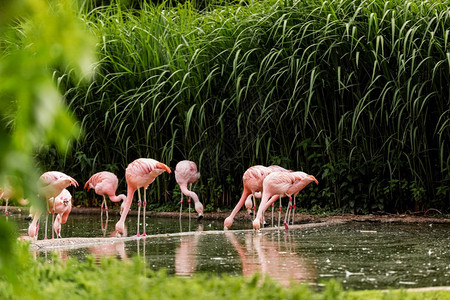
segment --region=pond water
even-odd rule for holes
[[[450,285],[450,224],[406,224],[364,223],[350,223],[342,225],[330,226],[304,230],[275,231],[262,233],[229,231],[223,234],[200,235],[152,238],[79,249],[62,250],[58,251],[63,258],[74,257],[83,260],[88,255],[93,255],[99,259],[104,256],[114,256],[126,261],[137,255],[143,260],[148,268],[156,270],[163,268],[170,274],[186,276],[202,272],[249,276],[257,272],[269,275],[286,285],[292,282],[321,286],[322,282],[334,278],[340,280],[346,289],[371,289],[402,288]],[[119,216],[110,216],[107,229],[102,232],[99,215],[71,215],[67,224],[63,226],[62,233],[63,237],[78,236],[92,237],[111,236]],[[147,234],[167,233],[191,231],[223,230],[223,222],[206,220],[198,223],[194,217],[190,222],[186,217],[180,224],[178,219],[167,219],[147,217]],[[127,221],[128,232],[132,235],[136,233],[136,216],[128,216]],[[21,217],[13,217],[17,222],[20,233],[25,235],[28,222]],[[233,229],[251,228],[251,223],[233,223]],[[46,257],[48,252],[42,251],[35,254]]]

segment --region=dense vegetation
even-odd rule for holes
[[[27,245],[15,245],[15,262],[15,274],[0,273],[0,299],[149,299],[206,299],[210,298],[221,299],[367,299],[450,299],[450,291],[410,292],[395,290],[387,292],[379,291],[362,291],[358,292],[344,291],[339,283],[332,281],[327,283],[321,292],[315,292],[306,285],[294,284],[290,287],[284,287],[267,277],[255,276],[247,278],[240,276],[234,277],[209,274],[198,274],[191,278],[185,278],[167,275],[163,270],[156,272],[151,270],[143,262],[142,258],[136,257],[133,261],[124,262],[114,258],[105,258],[98,264],[93,257],[88,257],[85,262],[79,262],[74,259],[64,261],[55,253],[46,259],[34,260]]]
[[[383,1],[379,0],[287,1],[264,0],[243,2],[238,5],[213,6],[201,11],[193,8],[188,2],[175,6],[143,4],[141,10],[128,10],[114,4],[85,13],[83,19],[98,38],[100,58],[95,81],[90,86],[74,85],[65,71],[54,74],[85,131],[72,153],[59,158],[50,148],[40,152],[45,169],[62,169],[81,181],[100,170],[111,170],[122,178],[127,164],[139,157],[151,157],[175,167],[177,160],[188,159],[198,162],[202,177],[196,189],[209,208],[232,206],[241,193],[241,176],[248,167],[255,164],[278,164],[291,169],[306,171],[319,179],[320,186],[307,188],[301,198],[303,208],[324,207],[360,211],[404,211],[430,208],[445,209],[449,207],[450,192],[449,143],[450,139],[449,52],[450,9],[445,1]],[[179,197],[169,197],[175,186],[174,178],[164,175],[151,186],[154,204],[175,204]],[[126,189],[123,179],[121,189]]]

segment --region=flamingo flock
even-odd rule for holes
[[[295,196],[311,182],[319,183],[316,178],[303,172],[288,170],[276,165],[269,166],[255,165],[245,171],[242,178],[243,186],[243,191],[240,199],[229,216],[224,220],[224,229],[231,228],[234,218],[244,204],[248,213],[254,217],[252,224],[254,229],[258,230],[265,225],[264,213],[272,205],[272,227],[273,225],[273,205],[275,201],[285,196],[289,197],[289,203],[283,223],[287,229],[290,221],[290,213],[294,217],[295,203]],[[103,197],[101,208],[101,217],[104,209],[108,220],[108,209],[106,195],[113,202],[122,202],[119,221],[115,224],[115,234],[118,238],[125,233],[125,222],[131,206],[135,192],[138,191],[138,216],[136,236],[141,236],[140,229],[141,205],[143,212],[142,236],[146,236],[146,230],[145,217],[147,201],[146,193],[149,186],[158,176],[165,172],[172,173],[170,167],[163,163],[150,158],[139,158],[130,163],[126,169],[125,176],[127,187],[127,194],[116,194],[118,186],[118,179],[116,175],[106,171],[98,172],[91,176],[84,186],[87,191],[93,189],[96,194]],[[67,188],[71,186],[78,187],[78,182],[73,178],[61,172],[55,171],[49,171],[41,175],[38,185],[38,196],[44,201],[46,208],[45,228],[44,239],[47,239],[48,215],[52,213],[52,238],[61,238],[61,224],[65,224],[72,208],[72,196]],[[184,160],[177,163],[174,173],[181,192],[180,209],[180,219],[183,202],[183,195],[188,197],[189,209],[190,213],[191,198],[194,202],[194,207],[198,215],[198,220],[203,219],[203,206],[197,194],[192,190],[192,186],[200,177],[196,163],[188,160]],[[30,207],[32,219],[28,229],[29,238],[37,239],[40,218],[44,211],[39,207]],[[8,216],[7,203],[13,193],[10,187],[0,188],[0,200],[2,196],[6,201],[5,215]],[[256,197],[261,199],[259,207],[256,213]],[[281,202],[280,200],[278,227],[280,227],[281,213]],[[141,199],[141,187],[143,191],[143,199]]]

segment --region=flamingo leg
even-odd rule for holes
[[[140,234],[139,228],[140,226],[140,217],[141,201],[140,188],[138,188],[138,210],[137,227],[137,235],[139,238]]]
[[[295,212],[296,202],[296,195],[294,195],[293,205],[292,212],[292,225],[294,225]]]
[[[188,204],[189,210],[188,208],[189,215],[188,213],[189,220],[190,222],[191,217],[190,213],[191,205],[191,198],[189,198],[188,200]]]
[[[279,207],[278,211],[279,209],[278,224],[278,228],[280,228],[281,217],[282,203],[281,204],[282,195],[280,195],[279,203]]]
[[[256,217],[256,199],[254,193],[252,193],[252,200],[253,218],[252,217],[253,221]]]
[[[103,234],[104,238],[106,235],[106,229],[103,224],[103,211],[101,208],[101,230]]]
[[[9,214],[8,211],[8,199],[5,199],[6,203],[5,211],[5,215],[7,218]]]
[[[272,228],[274,225],[274,203],[272,203],[272,209],[271,220],[272,218],[271,223]]]
[[[284,221],[283,223],[286,229],[288,229],[288,224],[289,220],[288,215],[290,214],[290,210],[292,205],[292,200],[291,196],[289,196],[289,200],[288,207],[286,211]],[[281,203],[281,200],[280,201]]]
[[[46,215],[45,225],[45,229],[44,240],[47,240],[47,229],[48,225],[47,227],[48,222],[49,206],[48,200],[46,200],[47,204]]]
[[[106,197],[107,196],[103,195],[103,200],[105,207],[106,215],[107,219],[109,217],[108,214],[108,209],[107,204]]]
[[[146,201],[147,203],[146,198],[146,188],[144,188],[144,194],[143,211],[143,236],[146,236]]]
[[[287,218],[287,224],[289,224],[291,216],[292,209],[293,205],[292,206],[292,201],[289,201],[289,212]]]
[[[181,191],[180,209],[180,222],[181,220],[182,214],[182,210],[183,198],[183,194]],[[180,224],[181,226],[181,223]]]
[[[52,223],[50,224],[54,224],[55,206],[55,202],[56,202],[55,200],[57,199],[53,198],[53,202],[52,213]],[[51,231],[52,233],[52,239],[54,239],[54,232],[53,227]]]
[[[191,203],[191,198],[188,199],[188,204],[189,210],[188,208],[189,214],[189,220],[190,218]],[[189,190],[192,190],[192,184],[189,184]]]

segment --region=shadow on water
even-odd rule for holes
[[[349,224],[314,228],[305,230],[269,231],[261,233],[228,231],[223,234],[199,234],[183,236],[155,237],[140,240],[59,251],[61,258],[74,257],[83,261],[87,255],[93,255],[98,261],[105,256],[110,256],[127,261],[136,255],[144,261],[147,268],[158,270],[164,268],[170,274],[181,276],[191,276],[196,273],[209,273],[250,276],[255,273],[266,274],[286,285],[292,282],[320,286],[321,282],[334,278],[342,282],[344,288],[361,289],[375,289],[435,286],[448,286],[450,282],[449,224],[395,224],[373,223],[347,223]],[[178,219],[149,218],[147,220],[147,233],[152,234],[180,232],[193,231],[223,230],[223,222],[206,220],[199,223],[193,218],[190,223],[187,218],[180,223]],[[118,216],[110,216],[106,230],[102,231],[99,216],[87,216],[73,215],[62,230],[64,237],[73,236],[99,237],[104,236],[112,236]],[[131,217],[127,219],[128,235],[134,235],[136,228],[136,218]],[[250,222],[242,223],[233,223],[233,229],[247,229],[251,227]],[[50,257],[47,251],[35,252],[35,256]],[[26,230],[27,222],[18,221],[20,230]]]

